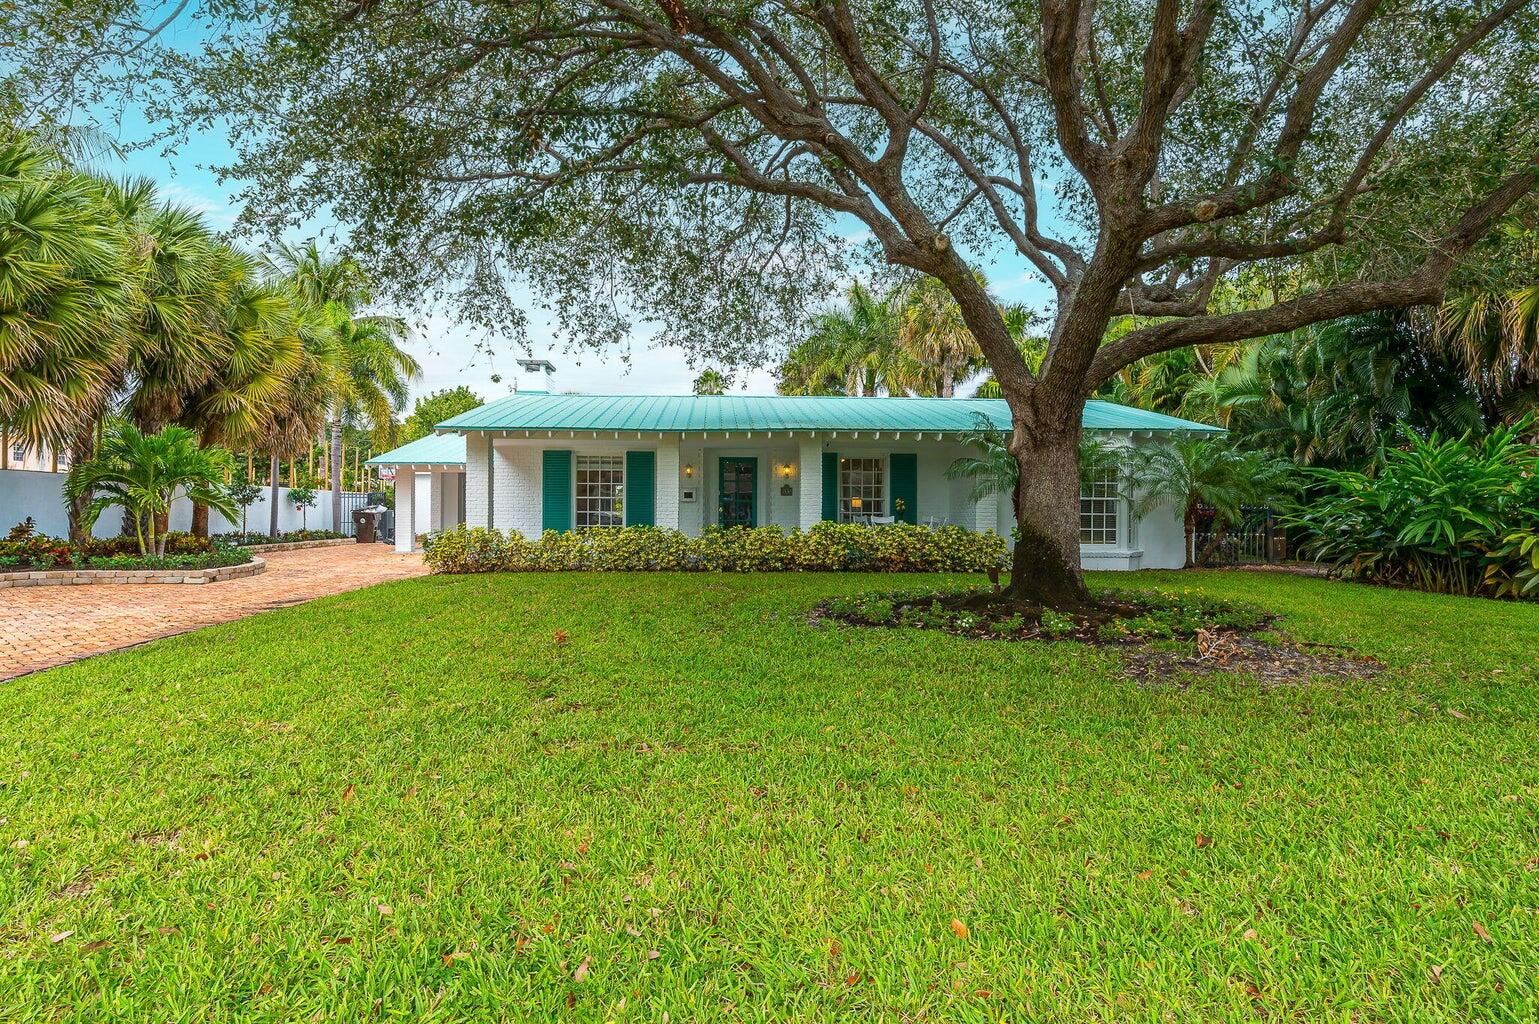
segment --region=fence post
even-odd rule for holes
[[[1265,560],[1266,564],[1272,564],[1275,558],[1274,533],[1274,521],[1273,510],[1268,506],[1266,513],[1264,536],[1265,540]]]

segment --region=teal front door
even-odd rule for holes
[[[757,459],[750,457],[721,457],[719,464],[719,523],[723,526],[756,526]]]

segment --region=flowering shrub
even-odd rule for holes
[[[650,525],[568,532],[546,531],[537,541],[487,528],[461,526],[429,538],[426,548],[426,562],[435,572],[458,573],[493,571],[700,571],[723,572],[792,571],[983,572],[1003,566],[1007,557],[1004,541],[992,531],[974,532],[954,525],[933,529],[905,524],[877,525],[818,523],[809,530],[786,532],[777,527],[709,527],[698,537]]]

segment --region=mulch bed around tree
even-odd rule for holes
[[[1375,677],[1384,667],[1378,661],[1329,645],[1295,643],[1279,633],[1250,633],[1228,630],[1202,630],[1195,636],[1195,651],[1161,649],[1146,645],[1130,646],[1124,656],[1131,678],[1149,685],[1183,688],[1195,677],[1221,672],[1253,675],[1265,688],[1306,683],[1322,679],[1361,680]]]

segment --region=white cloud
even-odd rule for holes
[[[239,211],[227,201],[210,197],[195,189],[174,181],[158,183],[157,188],[160,197],[163,201],[188,208],[201,216],[212,226],[218,229],[226,229],[233,226]]]

